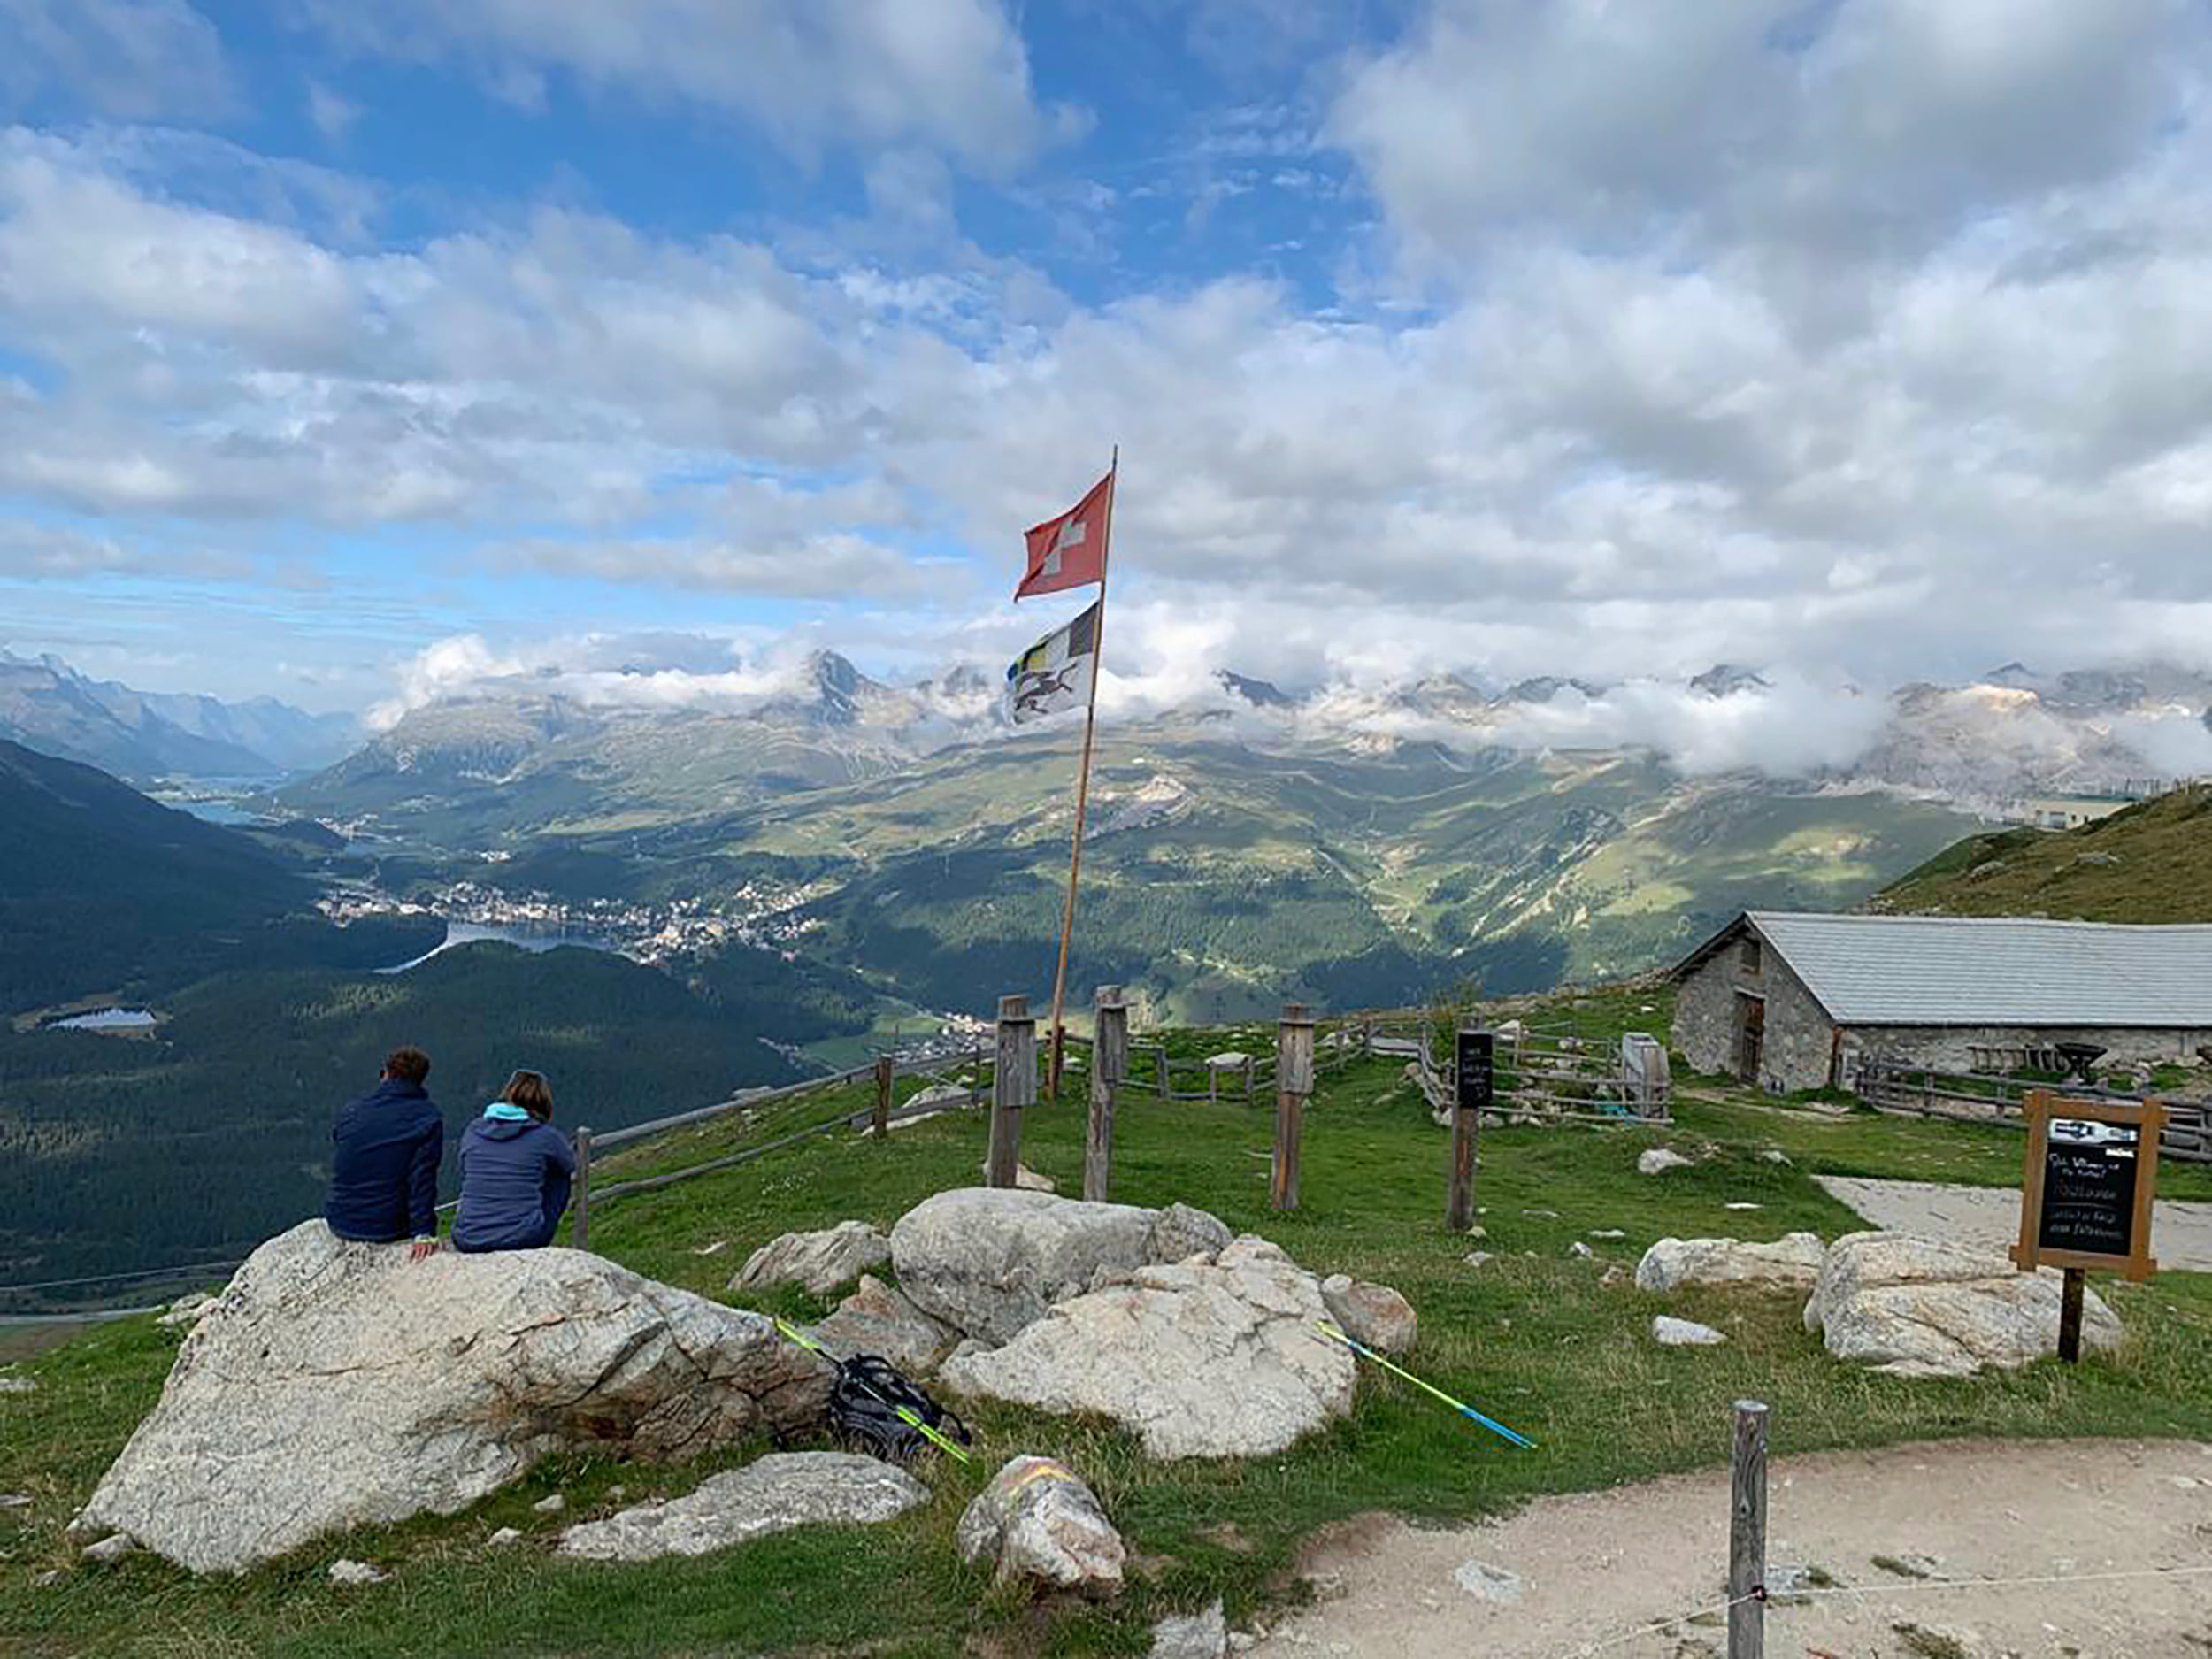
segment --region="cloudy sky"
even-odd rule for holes
[[[1123,448],[1112,655],[1162,684],[1225,666],[1303,685],[1413,672],[1677,674],[1725,658],[1874,685],[1993,666],[2212,658],[2212,9],[2185,0],[0,0],[0,642],[150,684],[358,708],[448,664],[530,661],[588,634],[701,672],[820,642],[882,673],[1002,657],[1073,609],[1066,598],[1010,604],[1023,526],[1070,503]]]

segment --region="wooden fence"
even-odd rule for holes
[[[1671,1093],[1663,1046],[1656,1045],[1656,1070],[1636,1071],[1625,1048],[1608,1048],[1600,1040],[1581,1036],[1566,1026],[1515,1020],[1494,1026],[1497,1080],[1491,1118],[1505,1123],[1671,1123]],[[1449,1032],[1431,1017],[1402,1016],[1373,1021],[1371,1042],[1374,1052],[1406,1054],[1411,1060],[1420,1088],[1440,1122],[1447,1121],[1455,1103]]]
[[[2146,1097],[2085,1087],[1985,1076],[1963,1076],[1912,1065],[1891,1056],[1870,1056],[1860,1063],[1856,1090],[1862,1101],[1886,1113],[2025,1128],[2025,1096],[2037,1090],[2052,1090],[2067,1098],[2133,1102]],[[2161,1156],[2191,1162],[2212,1163],[2212,1110],[2202,1102],[2164,1101],[2170,1116],[2160,1142]]]

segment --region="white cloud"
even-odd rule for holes
[[[465,5],[417,0],[365,7],[337,0],[298,0],[301,12],[343,45],[421,62],[456,58],[473,65],[504,97],[526,105],[541,101],[543,76],[559,71],[594,91],[728,112],[757,124],[787,149],[809,158],[825,150],[916,141],[939,147],[984,173],[1004,174],[1044,142],[1052,123],[1033,101],[1025,46],[999,0],[627,0],[618,4],[573,4],[573,0],[480,0]]]
[[[1133,710],[1210,695],[1215,668],[1353,689],[1439,671],[1675,681],[1721,658],[1775,669],[1778,693],[1756,715],[1650,692],[1528,716],[1532,741],[1571,741],[1574,730],[1659,733],[1694,767],[1754,753],[1812,764],[1863,734],[1863,708],[1809,688],[1966,677],[2002,660],[2212,662],[2212,155],[2203,90],[2212,50],[2195,12],[2145,0],[1931,9],[1862,0],[1812,8],[1724,0],[1663,15],[1578,0],[1555,6],[1435,4],[1398,45],[1348,66],[1330,127],[1381,210],[1395,274],[1331,296],[1239,274],[1079,301],[1040,270],[957,243],[944,128],[856,114],[896,131],[865,152],[882,244],[653,234],[601,213],[521,210],[382,250],[285,188],[165,188],[158,145],[107,130],[0,141],[0,345],[47,371],[0,387],[0,488],[84,513],[445,526],[492,565],[698,592],[860,598],[838,607],[825,642],[916,671],[955,657],[1000,664],[1061,613],[1003,604],[1023,526],[1071,500],[1124,446],[1106,701]],[[514,1],[446,18],[410,13],[384,48],[534,65],[643,90],[650,55],[625,22],[554,21]],[[794,50],[862,50],[840,31],[890,26],[876,10],[824,8]],[[1289,143],[1295,131],[1258,103],[1214,125]],[[676,79],[664,96],[749,98]]]
[[[0,0],[0,104],[17,109],[64,91],[99,115],[123,120],[220,117],[234,109],[235,93],[217,30],[185,0]]]
[[[311,121],[324,136],[334,142],[343,142],[362,113],[361,106],[319,80],[310,80],[307,88],[307,111]]]

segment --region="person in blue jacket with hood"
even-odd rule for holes
[[[552,1092],[542,1074],[525,1069],[513,1072],[500,1097],[464,1131],[459,1152],[463,1187],[450,1240],[457,1251],[477,1253],[540,1248],[551,1243],[570,1196],[576,1160],[566,1138],[551,1126]]]
[[[425,1088],[430,1060],[420,1049],[403,1046],[387,1056],[376,1089],[341,1108],[334,1119],[332,1173],[326,1207],[326,1222],[336,1236],[352,1241],[385,1243],[412,1240],[411,1258],[419,1262],[437,1250],[436,1182],[444,1144],[444,1119]]]

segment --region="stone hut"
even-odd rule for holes
[[[2009,1070],[2062,1042],[2086,1042],[2104,1048],[2103,1064],[2196,1062],[2200,1047],[2212,1042],[2212,925],[2134,926],[2029,919],[1745,912],[1672,970],[1678,990],[1673,1042],[1694,1071],[1733,1075],[1778,1092],[1852,1084],[1861,1058],[1872,1055],[1949,1072]]]

